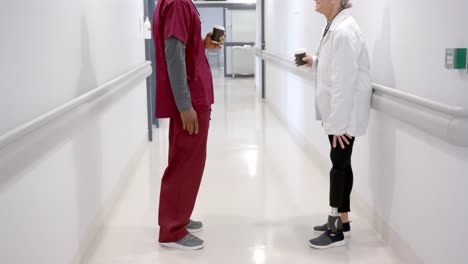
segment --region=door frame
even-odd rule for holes
[[[265,0],[261,0],[261,7],[260,5],[261,11],[261,49],[262,51],[266,50],[265,28]],[[261,60],[261,98],[264,99],[266,98],[265,75],[266,76],[265,66],[265,62],[262,58]]]
[[[155,53],[155,49],[153,43],[153,40],[145,40],[145,48],[146,60],[152,62],[153,74],[148,78],[147,83],[147,90],[148,118],[152,131],[153,124],[157,129],[159,126],[159,120],[154,116],[155,111],[156,83],[156,68]],[[153,13],[155,9],[157,1],[153,0],[143,0],[144,6],[144,19],[148,17],[151,22],[153,19]]]
[[[147,94],[147,111],[148,133],[148,139],[150,142],[153,141],[153,125],[154,121],[153,108],[153,104],[152,89],[154,83],[153,79],[153,75],[148,76],[146,80]],[[145,59],[148,61],[152,61],[153,72],[154,74],[154,60],[151,56],[151,40],[144,39],[145,43]],[[149,16],[149,10],[150,2],[154,0],[143,0],[143,7],[144,15],[143,20],[145,20],[147,16]],[[145,21],[141,21],[142,24]]]

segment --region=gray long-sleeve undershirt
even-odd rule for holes
[[[165,41],[165,55],[168,73],[174,98],[179,112],[183,112],[191,108],[192,108],[191,96],[187,80],[185,56],[186,45],[180,40],[174,37],[171,37]]]

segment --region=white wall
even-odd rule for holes
[[[374,110],[368,135],[357,141],[353,162],[355,173],[355,197],[361,197],[398,235],[424,263],[463,263],[467,257],[468,231],[460,224],[450,224],[468,218],[466,191],[468,184],[468,149],[453,146]],[[411,1],[397,0],[363,0],[354,2],[353,14],[360,25],[366,40],[371,56],[373,78],[375,82],[441,102],[468,107],[468,75],[466,71],[449,71],[444,68],[444,48],[457,47],[468,47],[468,29],[466,25],[465,12],[468,8],[468,2],[464,0],[455,0],[448,3],[418,0]],[[287,121],[290,128],[300,133],[320,154],[321,162],[328,160],[329,146],[320,124],[314,120],[314,84],[282,71],[271,65],[267,65],[266,90],[267,102]],[[267,50],[292,58],[295,47],[306,47],[311,52],[315,52],[319,44],[325,20],[314,11],[315,2],[310,0],[266,1]],[[377,223],[374,228],[381,230]]]
[[[256,37],[256,27],[253,25],[256,25],[256,10],[233,10],[228,12],[232,14],[230,14],[230,20],[232,20],[227,23],[230,27],[230,31],[227,32],[227,40],[234,42],[254,42]]]
[[[100,99],[82,106],[72,113],[68,114],[0,151],[0,262],[11,264],[35,263],[54,264],[72,263],[83,248],[96,218],[109,203],[131,159],[143,143],[147,134],[146,121],[146,83],[142,80]],[[0,10],[0,31],[2,38],[0,45],[0,84],[2,95],[0,99],[0,135],[51,110],[88,91],[130,70],[145,61],[144,42],[141,38],[139,20],[143,10],[143,2],[130,0],[60,0],[45,0],[41,1],[3,1]]]

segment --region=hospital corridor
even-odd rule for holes
[[[0,264],[355,264],[468,264],[468,233],[465,222],[468,217],[468,37],[465,0],[436,1],[370,0],[62,0],[27,1],[1,0],[0,13]]]
[[[324,221],[320,211],[327,210],[327,174],[302,146],[292,138],[282,124],[266,106],[254,97],[255,89],[253,80],[225,80],[215,77],[216,106],[213,108],[211,138],[208,149],[207,169],[193,217],[203,220],[207,228],[200,234],[208,241],[204,252],[184,253],[180,256],[173,250],[161,250],[153,244],[158,231],[154,225],[157,218],[154,213],[158,196],[159,179],[152,175],[162,175],[166,165],[167,131],[161,133],[152,145],[147,148],[135,170],[136,174],[115,210],[115,214],[104,232],[103,238],[89,263],[272,263],[307,263],[311,261],[319,263],[402,263],[358,213],[353,216],[354,232],[360,236],[353,237],[347,247],[328,252],[313,252],[303,244],[308,238],[314,236],[309,223]]]

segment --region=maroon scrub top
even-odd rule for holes
[[[210,111],[211,106],[214,102],[213,82],[210,67],[205,52],[204,40],[201,35],[201,20],[196,9],[191,0],[159,0],[153,16],[153,35],[156,57],[156,103],[155,116],[158,118],[173,118],[179,114],[172,91],[167,69],[165,57],[165,41],[171,37],[175,37],[183,42],[186,46],[186,68],[188,85],[190,89],[192,104],[196,112],[201,112]]]

